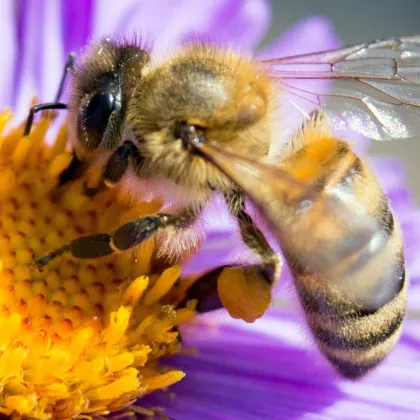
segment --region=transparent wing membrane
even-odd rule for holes
[[[419,134],[420,130],[420,36],[396,38],[359,45],[342,49],[262,61],[285,92],[285,106],[291,106],[305,117],[307,116],[306,109],[321,106],[327,114],[336,130],[349,129],[375,140],[386,140],[411,137]],[[331,81],[326,90],[325,83],[307,83],[311,81]]]

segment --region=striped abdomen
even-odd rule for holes
[[[322,352],[342,375],[351,378],[360,377],[375,366],[386,356],[397,340],[400,333],[405,311],[407,287],[401,231],[389,207],[388,201],[372,173],[351,150],[348,144],[335,138],[322,114],[317,111],[290,143],[290,152],[277,167],[209,145],[201,146],[201,151],[248,195],[268,222],[279,243],[294,276],[296,287],[310,327]]]
[[[404,254],[400,227],[395,220],[386,197],[370,171],[345,143],[331,137],[323,140],[330,144],[328,148],[318,147],[321,140],[307,144],[297,153],[289,167],[289,172],[294,172],[302,158],[308,165],[314,153],[319,165],[311,174],[310,184],[319,190],[322,197],[327,197],[326,202],[313,203],[312,208],[295,216],[290,216],[290,224],[294,227],[294,237],[284,249],[286,257],[294,275],[296,287],[310,327],[321,351],[342,375],[351,378],[358,378],[380,363],[395,344],[400,334],[405,313],[407,286],[405,275]],[[309,180],[305,173],[305,182]]]

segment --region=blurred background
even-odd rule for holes
[[[263,46],[272,41],[281,32],[285,30],[298,20],[310,15],[317,14],[327,16],[333,21],[336,30],[345,45],[369,41],[380,38],[420,34],[420,0],[353,0],[349,1],[329,0],[271,0],[273,15],[271,28],[264,40]],[[410,183],[419,204],[420,202],[420,138],[393,142],[374,142],[371,149],[373,154],[393,154],[398,156],[406,163],[409,175]]]

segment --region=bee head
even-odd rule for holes
[[[135,42],[125,40],[118,42],[106,38],[92,45],[82,57],[74,73],[69,108],[70,127],[73,131],[70,136],[77,154],[79,158],[87,160],[102,151],[111,151],[121,143],[128,102],[134,87],[141,77],[143,68],[148,64],[149,54]]]

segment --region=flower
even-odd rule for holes
[[[201,321],[186,328],[185,339],[188,345],[197,347],[197,356],[179,356],[167,363],[187,373],[186,379],[171,388],[177,397],[156,393],[141,399],[142,406],[163,407],[168,416],[179,419],[279,419],[302,418],[415,419],[420,417],[419,394],[420,381],[412,372],[418,371],[419,359],[416,353],[420,339],[417,319],[409,320],[400,343],[392,354],[377,371],[355,384],[339,379],[323,359],[319,359],[308,334],[302,332],[303,323],[292,308],[271,310],[264,318],[250,325],[235,321],[222,314],[204,316]],[[121,0],[117,2],[80,1],[45,2],[42,7],[34,0],[15,2],[8,0],[3,6],[1,30],[4,44],[0,105],[12,105],[20,118],[25,116],[32,96],[36,94],[45,101],[55,96],[66,54],[71,50],[78,50],[91,35],[115,34],[136,28],[156,39],[155,49],[159,55],[170,47],[193,37],[207,37],[235,43],[247,51],[255,48],[268,25],[269,17],[268,2],[263,0],[163,0],[147,1]],[[409,268],[413,282],[410,295],[410,310],[419,312],[420,296],[416,250],[419,241],[417,223],[419,214],[405,187],[405,178],[400,163],[383,159],[374,162],[380,179],[390,197],[404,230]],[[314,51],[339,46],[328,20],[316,17],[301,22],[262,54],[272,56]],[[184,269],[185,274],[236,259],[234,249],[228,254],[225,247],[235,235],[227,215],[211,215],[211,208],[208,215],[211,231],[202,249]],[[16,76],[10,84],[10,73]]]
[[[65,151],[66,131],[64,126],[53,146],[46,146],[43,139],[50,122],[46,117],[33,130],[29,137],[21,137],[22,127],[16,128],[0,139],[0,194],[2,202],[0,214],[0,324],[2,333],[0,337],[0,412],[17,419],[21,416],[38,419],[72,418],[81,414],[105,414],[128,406],[138,397],[177,382],[185,375],[182,371],[163,367],[158,364],[160,358],[178,353],[180,348],[176,326],[194,317],[194,309],[190,307],[175,310],[170,297],[161,303],[180,275],[180,266],[167,267],[164,271],[155,271],[151,266],[154,249],[153,241],[144,242],[136,253],[126,258],[112,258],[99,262],[72,259],[64,256],[53,261],[41,272],[33,263],[33,256],[45,254],[78,236],[111,229],[129,218],[134,209],[137,215],[155,211],[159,206],[147,204],[132,208],[119,203],[115,192],[108,191],[96,200],[89,200],[83,193],[83,183],[75,182],[61,194],[51,195],[59,174],[70,162],[71,154]],[[0,114],[1,131],[11,116],[7,111]]]
[[[324,361],[314,356],[313,343],[308,343],[307,335],[302,333],[302,325],[289,309],[275,309],[253,324],[241,325],[227,317],[219,318],[219,327],[193,337],[189,343],[200,349],[196,357],[176,357],[177,366],[187,372],[186,378],[171,389],[177,397],[171,399],[157,393],[146,398],[153,405],[165,406],[165,411],[170,418],[214,420],[221,419],[279,420],[298,419],[318,420],[355,419],[418,419],[420,407],[419,393],[420,383],[417,374],[420,365],[418,350],[419,342],[418,321],[408,321],[402,338],[396,349],[380,367],[366,378],[356,382],[341,380]]]

